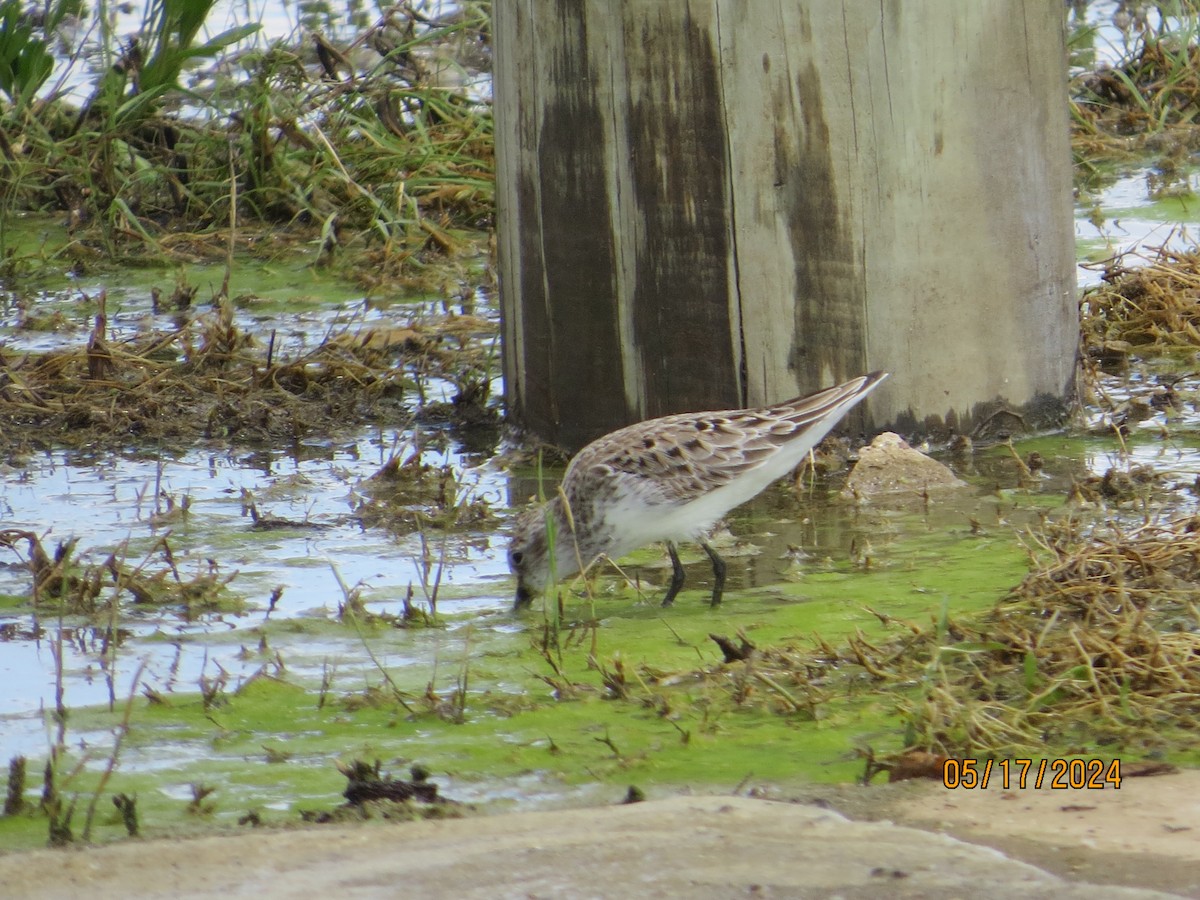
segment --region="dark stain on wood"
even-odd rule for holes
[[[985,446],[1008,439],[1063,428],[1070,418],[1071,406],[1064,398],[1070,394],[1069,384],[1060,397],[1042,391],[1025,404],[1017,404],[1001,397],[989,401],[974,404],[970,410],[960,411],[949,408],[944,416],[931,415],[917,416],[911,408],[897,414],[891,429],[907,436],[945,443],[958,435],[967,435],[979,446]]]
[[[614,302],[616,267],[611,208],[597,199],[607,179],[608,154],[602,121],[608,112],[597,96],[601,75],[592,63],[597,55],[590,45],[583,0],[558,3],[555,25],[562,33],[548,62],[550,69],[545,83],[553,86],[544,108],[537,150],[540,205],[537,218],[524,233],[540,243],[541,266],[534,265],[522,285],[525,314],[533,316],[525,328],[527,382],[537,381],[538,400],[527,387],[526,423],[558,445],[573,449],[629,419],[620,360],[613,350],[621,345]],[[585,398],[588,408],[586,415],[562,407],[564,398]],[[530,370],[542,354],[548,359],[544,369]]]
[[[549,342],[550,328],[549,303],[543,278],[542,242],[534,228],[521,228],[518,235],[520,265],[515,270],[519,273],[522,323],[520,327],[526,350],[518,360],[506,361],[507,380],[520,384],[520,393],[510,393],[512,412],[541,434],[557,420],[551,357],[535,346],[529,353],[529,339]],[[515,201],[523,211],[538,208],[538,184],[530,171],[522,169],[518,175]],[[513,354],[521,344],[515,332],[505,323],[506,341],[505,354]],[[517,366],[524,368],[522,377],[515,379]]]
[[[755,356],[754,387],[794,383],[797,394],[882,365],[894,370],[894,380],[848,418],[850,431],[869,417],[913,432],[992,427],[1011,419],[976,405],[1008,389],[1012,370],[1014,403],[1044,391],[1018,418],[1056,422],[1055,392],[1071,392],[1074,301],[1066,129],[1059,124],[1059,29],[1027,27],[1035,3],[999,49],[1043,47],[1055,52],[1029,55],[1026,73],[984,67],[949,54],[930,72],[966,73],[973,90],[1008,99],[1001,118],[1020,141],[992,140],[992,110],[983,103],[985,143],[975,149],[968,129],[947,126],[938,116],[962,112],[961,96],[924,81],[892,83],[887,54],[880,54],[874,20],[852,4],[733,4],[720,0],[606,4],[583,0],[506,0],[495,5],[497,143],[506,203],[500,214],[506,388],[514,420],[567,450],[631,421],[676,411],[744,406],[750,381],[738,362]],[[882,127],[858,144],[879,115],[890,115],[893,89],[904,102],[930,111],[931,129],[919,129],[931,175],[951,177],[977,153],[1005,215],[988,212],[988,234],[1001,224],[1019,239],[995,242],[1014,251],[1010,290],[992,291],[974,319],[957,307],[944,336],[906,331],[906,311],[930,312],[947,300],[935,292],[964,281],[963,266],[941,274],[939,250],[915,253],[932,261],[931,287],[915,291],[888,273],[897,256],[896,223],[869,217],[915,185],[878,166],[908,132]],[[921,355],[934,338],[980,348],[977,370],[950,407],[940,383],[961,378],[961,366]],[[884,0],[879,13],[896,52],[926,48],[894,0]],[[757,290],[796,288],[794,305],[741,294],[738,266],[766,265]],[[988,323],[1011,311],[1020,326],[1015,347],[994,339]],[[916,219],[948,230],[972,217],[944,215],[945,203],[926,205]],[[1005,24],[1003,15],[976,13],[988,5],[946,4],[972,13],[964,21]],[[876,179],[864,204],[856,182],[875,159]],[[905,370],[935,371],[920,389]],[[1006,162],[1007,146],[1020,148],[1021,166]],[[1026,199],[1012,185],[1045,185]],[[772,96],[760,115],[758,85]],[[1066,186],[1059,203],[1040,202]],[[734,193],[750,179],[752,197]]]
[[[789,362],[799,385],[807,389],[819,388],[830,372],[840,377],[869,369],[864,354],[866,343],[865,299],[853,242],[845,218],[837,204],[836,172],[830,152],[831,140],[822,105],[821,74],[810,62],[796,75],[795,86],[801,114],[798,143],[776,139],[776,151],[785,155],[776,160],[777,177],[782,181],[794,258],[797,293],[794,340]]]
[[[652,17],[639,16],[641,27],[625,34],[631,58],[629,80],[639,92],[630,98],[629,143],[640,151],[632,163],[634,197],[645,232],[638,245],[633,320],[636,344],[649,390],[644,417],[657,416],[681,410],[740,405],[740,377],[733,347],[729,295],[731,251],[728,159],[719,66],[713,35],[688,19],[682,27],[655,27]],[[686,347],[690,365],[680,365],[680,347]]]

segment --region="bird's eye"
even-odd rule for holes
[[[518,550],[514,550],[509,555],[510,562],[514,566],[519,566],[523,561],[524,557],[524,553]]]

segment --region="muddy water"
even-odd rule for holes
[[[20,554],[0,549],[0,593],[17,599],[0,607],[0,756],[44,757],[54,729],[47,714],[60,688],[69,709],[122,702],[142,662],[141,685],[165,694],[196,693],[202,680],[225,674],[235,686],[263,668],[260,625],[294,623],[295,630],[272,629],[270,653],[286,665],[287,681],[313,687],[332,666],[368,669],[364,649],[377,653],[389,669],[436,670],[440,659],[467,656],[490,635],[522,641],[535,625],[506,615],[513,590],[502,559],[507,510],[533,490],[528,468],[510,476],[503,460],[467,447],[432,425],[420,431],[337,428],[338,438],[287,447],[234,448],[221,445],[120,453],[50,451],[0,463],[0,526],[41,534],[47,547],[75,538],[80,562],[99,562],[115,551],[130,561],[160,565],[154,545],[165,537],[184,576],[208,570],[210,559],[229,581],[227,609],[191,615],[177,608],[141,608],[124,602],[116,618],[94,621],[33,616],[22,603],[31,581]],[[735,561],[729,589],[751,593],[821,568],[835,569],[858,553],[867,532],[884,558],[890,544],[974,522],[1000,530],[1015,517],[1001,494],[1013,486],[1013,475],[1004,452],[983,453],[962,472],[975,486],[961,501],[924,516],[900,515],[867,521],[817,490],[810,499],[777,491],[734,517],[725,552]],[[450,302],[436,297],[366,298],[303,267],[279,265],[268,271],[238,273],[236,325],[286,356],[312,348],[329,334],[437,317]],[[64,278],[29,291],[0,293],[0,345],[18,352],[77,346],[87,339],[101,290],[106,294],[109,336],[114,343],[150,328],[170,328],[177,313],[153,306],[151,287],[169,297],[173,281],[162,273],[137,270],[121,278]],[[1187,403],[1181,410],[1155,412],[1136,422],[1125,449],[1111,437],[1111,414],[1096,406],[1087,411],[1085,427],[1095,435],[1070,441],[1043,438],[1018,449],[1040,449],[1050,460],[1040,488],[1047,495],[1064,494],[1071,482],[1135,464],[1149,465],[1164,476],[1163,507],[1186,512],[1196,505],[1190,486],[1200,474],[1200,413]],[[418,446],[423,463],[452,469],[457,480],[496,514],[479,525],[442,535],[397,534],[361,523],[358,507],[367,481],[394,454]],[[1194,222],[1187,203],[1154,197],[1147,170],[1132,169],[1106,184],[1081,193],[1077,217],[1083,286],[1100,278],[1092,263],[1134,246],[1186,240],[1178,225]],[[436,603],[444,628],[360,635],[335,621],[347,587],[361,590],[368,611],[398,615],[411,586],[416,605],[428,607],[440,566]],[[1117,404],[1150,393],[1161,373],[1194,371],[1194,361],[1173,360],[1145,371],[1111,376],[1102,383],[1107,396]],[[209,750],[165,740],[150,753],[126,754],[122,766],[140,772],[183,765]],[[630,571],[647,584],[647,609],[663,576],[663,559],[650,551]],[[555,790],[530,773],[487,792],[524,797]],[[222,279],[218,267],[191,267],[186,276],[204,298]],[[112,740],[111,730],[71,727],[71,740],[101,747]],[[246,510],[250,498],[260,513],[292,521],[290,526],[256,530]],[[471,292],[471,313],[496,319],[491,298]],[[1195,396],[1200,378],[1190,375],[1177,385],[1182,396]],[[449,399],[449,385],[426,384],[429,400]],[[691,565],[692,577],[704,578],[704,565]]]
[[[149,658],[146,682],[176,688],[195,686],[206,665],[241,675],[247,666],[237,660],[241,647],[226,640],[209,648],[202,637],[261,622],[274,589],[284,588],[272,615],[276,618],[335,614],[344,597],[333,567],[347,585],[365,584],[368,608],[395,610],[410,583],[422,584],[420,536],[395,539],[385,532],[364,530],[357,518],[357,490],[406,436],[365,434],[357,440],[336,446],[304,448],[300,454],[271,451],[191,451],[172,459],[107,458],[87,461],[58,451],[30,460],[17,471],[9,467],[0,490],[0,522],[44,536],[47,546],[71,538],[79,539],[80,563],[99,562],[113,549],[125,547],[128,560],[159,559],[151,550],[156,539],[165,537],[183,561],[182,574],[205,569],[216,559],[221,575],[234,575],[229,591],[245,603],[245,613],[211,614],[189,622],[175,610],[126,610],[118,623],[122,655]],[[40,621],[41,639],[36,639],[27,613],[18,613],[0,622],[0,715],[33,713],[53,698],[54,663],[47,637],[58,623]],[[104,623],[68,625],[71,638],[65,645],[66,690],[72,704],[89,705],[125,695],[132,672],[119,670],[110,685],[102,657]],[[441,591],[443,608],[498,601],[504,593],[492,534],[456,534],[457,562],[448,573]],[[426,452],[422,458],[431,465],[453,464],[476,495],[499,507],[507,504],[499,473],[471,473],[468,461],[448,450]],[[29,575],[10,552],[0,568],[0,594],[25,595],[29,589]],[[296,527],[256,531],[242,501],[248,491],[260,513],[301,523]],[[330,646],[306,647],[303,654],[288,652],[289,662],[311,654],[330,653]],[[178,508],[186,497],[190,504],[186,515],[168,512],[168,500]],[[9,747],[14,752],[33,752],[32,746]],[[479,595],[450,602],[453,595]]]
[[[210,569],[229,581],[226,609],[197,613],[123,603],[116,618],[97,621],[35,617],[19,601],[31,589],[23,555],[5,550],[0,558],[0,594],[19,599],[0,611],[0,748],[4,755],[44,755],[53,728],[45,711],[54,707],[60,666],[64,704],[71,708],[122,702],[141,663],[141,685],[163,693],[195,693],[204,678],[227,677],[233,686],[262,669],[261,625],[297,622],[295,633],[271,631],[271,649],[293,683],[316,686],[330,666],[364,666],[364,643],[393,669],[436,670],[439,658],[469,654],[481,633],[520,636],[531,624],[507,616],[512,588],[503,563],[504,523],[510,507],[535,489],[527,467],[511,479],[503,459],[468,450],[437,426],[409,431],[347,430],[332,424],[338,437],[287,448],[210,446],[115,453],[55,450],[5,462],[0,483],[0,524],[40,534],[47,547],[75,538],[80,563],[100,563],[111,553],[161,568],[156,542],[165,537],[184,578]],[[979,454],[963,471],[976,487],[961,501],[930,515],[865,522],[818,490],[807,500],[780,490],[733,517],[725,551],[737,561],[730,588],[749,591],[798,577],[798,572],[846,562],[869,533],[885,556],[885,544],[983,519],[985,528],[1014,518],[992,495],[1013,485],[1006,452]],[[239,327],[285,356],[309,350],[330,334],[435,318],[447,311],[463,312],[462,302],[424,297],[365,298],[346,286],[324,281],[301,265],[243,274],[235,316]],[[125,279],[76,280],[0,297],[0,342],[15,351],[73,347],[87,339],[101,290],[107,293],[110,338],[116,343],[148,328],[170,329],[179,313],[154,308],[151,287],[168,296],[173,284],[162,272],[137,271]],[[1189,486],[1200,473],[1197,410],[1187,403],[1181,410],[1157,411],[1134,423],[1127,449],[1111,439],[1111,413],[1091,407],[1084,426],[1096,436],[1054,443],[1041,490],[1062,496],[1071,482],[1135,464],[1147,464],[1164,475],[1164,507],[1184,511],[1195,503]],[[392,455],[417,453],[431,467],[449,466],[464,489],[495,513],[480,525],[442,535],[397,534],[363,524],[358,510],[367,482]],[[1130,217],[1129,209],[1153,209],[1145,172],[1132,172],[1081,201],[1078,217],[1081,255],[1107,253],[1162,234],[1170,223]],[[411,586],[415,604],[426,608],[440,567],[436,606],[445,628],[364,637],[335,622],[347,588],[358,589],[369,611],[397,615]],[[1106,377],[1103,391],[1116,405],[1153,391],[1160,374],[1188,366],[1176,360],[1155,369]],[[159,745],[153,754],[126,755],[125,768],[152,770],[204,751]],[[664,561],[651,550],[630,571],[646,583],[648,603],[662,580]],[[194,267],[186,276],[204,298],[220,280],[221,269]],[[494,321],[497,313],[490,297],[469,291],[468,312]],[[247,511],[251,499],[259,513],[292,522],[290,526],[256,530]],[[112,741],[111,731],[72,728],[72,738],[97,747]],[[452,387],[433,381],[423,388],[431,400],[448,400]],[[1195,394],[1197,378],[1189,374],[1177,387],[1184,397]],[[535,792],[535,785],[516,782],[493,791]],[[1092,207],[1113,211],[1098,230]],[[1097,277],[1085,263],[1080,281]],[[704,578],[704,566],[692,564],[693,577]],[[1118,241],[1120,222],[1132,241]]]
[[[165,565],[156,543],[164,539],[179,560],[183,579],[207,571],[229,581],[229,611],[192,616],[179,609],[122,608],[117,621],[43,621],[18,606],[0,613],[0,743],[5,754],[37,754],[47,747],[41,710],[55,701],[55,637],[61,629],[65,701],[74,706],[109,702],[128,693],[134,667],[124,662],[146,659],[143,683],[168,690],[195,690],[200,678],[224,670],[236,680],[254,668],[230,633],[264,620],[273,591],[283,590],[270,615],[277,621],[297,617],[335,617],[346,587],[360,589],[368,610],[396,612],[411,584],[420,601],[433,574],[419,533],[401,535],[363,527],[359,515],[362,485],[394,455],[438,469],[449,467],[462,493],[500,511],[509,506],[507,484],[498,467],[489,463],[496,436],[469,450],[438,425],[398,431],[328,422],[328,436],[285,447],[130,447],[124,452],[55,449],[0,462],[0,528],[35,532],[48,548],[75,540],[78,564],[101,564],[110,552],[155,572]],[[103,294],[107,316],[106,337],[113,346],[148,332],[170,333],[186,318],[212,314],[206,302],[224,276],[220,266],[192,266],[181,274],[137,268],[120,277],[48,277],[37,285],[0,290],[0,345],[10,352],[42,352],[79,346],[87,340]],[[301,262],[239,266],[233,282],[234,325],[263,348],[270,342],[277,361],[295,358],[333,336],[469,313],[485,323],[496,314],[483,295],[469,290],[455,300],[418,296],[366,297],[348,285],[330,281]],[[509,591],[501,585],[495,533],[459,531],[434,549],[450,560],[438,590],[443,607],[496,606]],[[332,635],[281,648],[299,677],[342,653],[361,648],[356,637]],[[0,550],[0,598],[29,596],[28,548],[21,542],[19,552]],[[431,404],[451,400],[455,387],[434,378],[420,378],[420,395]],[[180,280],[195,290],[194,303],[180,311],[171,300]],[[293,523],[291,527],[254,528],[249,503],[259,514]]]
[[[130,693],[133,674],[143,662],[141,685],[164,694],[197,692],[203,679],[225,674],[234,688],[263,667],[265,659],[255,651],[264,623],[296,622],[295,633],[271,631],[271,653],[285,663],[287,681],[315,687],[330,665],[368,670],[364,642],[393,670],[435,671],[439,661],[488,644],[479,632],[520,635],[537,624],[507,616],[512,588],[504,563],[504,522],[510,505],[533,489],[527,470],[512,482],[499,460],[466,453],[448,437],[364,429],[348,438],[286,449],[193,448],[175,455],[47,452],[5,466],[0,487],[0,523],[42,535],[47,548],[74,537],[80,562],[100,563],[111,552],[161,568],[155,541],[167,539],[183,576],[204,571],[215,560],[220,577],[231,576],[229,610],[191,615],[176,607],[144,608],[124,602],[116,620],[53,619],[19,606],[0,611],[0,746],[6,758],[19,753],[38,759],[47,749],[61,652],[63,701],[70,708],[119,703]],[[749,591],[845,564],[868,535],[877,555],[924,532],[940,537],[972,520],[1004,532],[1021,520],[995,492],[1013,487],[1014,475],[1005,452],[982,453],[962,471],[976,486],[959,501],[937,506],[932,513],[863,520],[852,508],[831,502],[823,490],[799,497],[780,488],[733,517],[723,550],[732,559],[731,589]],[[452,467],[463,488],[497,513],[486,525],[441,535],[402,534],[363,525],[357,513],[366,482],[395,453],[407,454],[415,441],[425,442],[424,463]],[[1196,410],[1173,414],[1170,441],[1155,436],[1169,425],[1164,413],[1139,422],[1126,454],[1107,436],[1021,445],[1021,452],[1040,447],[1049,460],[1041,491],[1062,497],[1071,482],[1139,462],[1167,475],[1167,503],[1180,510],[1195,500],[1187,486],[1200,474]],[[361,589],[367,610],[398,615],[410,587],[418,607],[427,605],[439,564],[444,564],[436,600],[446,628],[377,634],[367,640],[336,621],[346,586]],[[154,753],[126,755],[125,769],[169,767],[207,751],[159,744]],[[7,550],[0,562],[0,595],[28,596],[30,578],[18,555]],[[663,560],[651,550],[630,571],[645,582],[650,605],[665,573]],[[292,526],[256,530],[247,512],[247,499],[263,514],[292,521]],[[72,728],[72,738],[99,748],[112,742],[111,732]],[[1141,389],[1136,379],[1115,378],[1109,390],[1117,399]],[[492,788],[492,792],[541,792],[542,786]],[[1091,412],[1092,428],[1106,431],[1103,413]],[[692,579],[705,578],[703,564],[691,565]],[[270,610],[270,597],[278,587],[283,593]],[[626,609],[629,595],[610,601]]]

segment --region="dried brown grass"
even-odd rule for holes
[[[207,559],[195,573],[189,574],[179,567],[168,537],[159,538],[140,561],[133,562],[127,557],[128,545],[121,545],[101,562],[82,562],[75,557],[76,539],[59,542],[52,552],[48,552],[40,535],[21,529],[0,529],[0,547],[22,556],[32,579],[31,601],[35,608],[91,617],[116,614],[120,602],[126,598],[139,605],[175,606],[188,619],[213,610],[240,608],[240,602],[225,590],[237,573],[222,574],[215,560]]]
[[[1168,32],[1160,35],[1146,34],[1129,56],[1114,66],[1106,66],[1076,79],[1072,95],[1072,140],[1077,156],[1086,160],[1105,158],[1123,159],[1148,151],[1176,155],[1200,146],[1200,130],[1194,123],[1200,100],[1200,49],[1193,45],[1189,34]]]
[[[275,359],[273,349],[236,328],[228,302],[222,300],[214,312],[191,318],[170,332],[148,332],[121,343],[106,341],[103,304],[87,346],[40,353],[0,353],[0,453],[14,453],[53,446],[103,449],[211,439],[240,444],[299,440],[312,434],[326,436],[344,426],[371,423],[405,425],[412,422],[409,395],[420,406],[423,378],[440,377],[462,386],[466,404],[481,408],[470,411],[478,419],[487,398],[472,374],[487,371],[483,351],[463,336],[480,324],[470,317],[454,317],[392,329],[371,329],[328,336],[318,347],[289,360]]]
[[[1148,254],[1130,252],[1117,257],[1106,264],[1102,283],[1085,291],[1081,301],[1081,319],[1084,348],[1091,355],[1099,356],[1115,353],[1127,353],[1134,348],[1153,347],[1157,350],[1200,347],[1200,249],[1191,248],[1180,250],[1161,247]]]
[[[923,625],[877,613],[888,634],[880,639],[858,633],[836,647],[817,637],[815,646],[751,649],[744,661],[727,662],[700,677],[726,686],[736,704],[766,706],[782,714],[821,718],[823,705],[832,697],[894,695],[907,726],[906,745],[950,758],[1162,750],[1200,725],[1200,518],[1188,517],[1129,529],[1111,525],[1087,533],[1075,519],[1046,524],[1029,542],[1033,565],[1030,574],[987,614],[969,619],[948,617]]]

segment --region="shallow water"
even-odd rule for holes
[[[48,547],[74,537],[81,562],[102,561],[111,551],[155,562],[154,543],[165,536],[184,576],[201,571],[214,559],[242,609],[188,616],[173,608],[142,609],[123,602],[117,621],[89,622],[35,618],[19,603],[0,609],[0,754],[43,756],[52,740],[57,671],[67,708],[123,703],[137,670],[144,663],[139,684],[163,693],[195,694],[202,680],[226,673],[233,687],[281,659],[289,681],[313,687],[333,664],[347,683],[376,674],[364,651],[377,652],[389,669],[444,673],[478,646],[527,643],[537,624],[506,615],[513,587],[504,563],[505,518],[532,491],[530,473],[469,452],[449,436],[361,428],[338,439],[286,448],[193,447],[174,454],[47,452],[0,467],[0,527],[34,531]],[[824,486],[798,498],[780,488],[735,515],[721,548],[731,562],[730,590],[746,592],[746,606],[779,602],[771,593],[781,583],[800,585],[814,573],[840,578],[849,560],[870,553],[875,567],[905,569],[919,555],[936,555],[948,535],[1008,530],[1037,516],[1011,501],[1015,476],[1002,448],[978,453],[965,473],[974,487],[958,500],[919,510],[863,512],[829,497]],[[300,266],[280,265],[263,274],[238,273],[236,325],[265,343],[273,333],[280,355],[302,353],[332,333],[438,317],[449,302],[437,297],[366,297]],[[1017,449],[1039,449],[1048,464],[1034,495],[1062,496],[1073,481],[1139,463],[1167,474],[1163,511],[1194,511],[1196,495],[1187,488],[1200,474],[1200,411],[1190,402],[1180,409],[1155,411],[1134,424],[1128,448],[1111,437],[1111,414],[1092,407],[1086,416],[1091,438],[1042,437]],[[0,346],[19,352],[79,346],[92,328],[98,293],[107,293],[108,335],[114,343],[173,323],[173,314],[152,309],[151,286],[170,294],[173,275],[138,269],[122,279],[87,277],[0,296]],[[361,524],[357,507],[365,482],[399,449],[419,440],[427,464],[452,467],[457,479],[497,514],[481,527],[430,536],[431,553],[418,532],[401,536]],[[1099,271],[1086,263],[1130,248],[1186,238],[1182,230],[1151,197],[1146,170],[1133,170],[1080,197],[1076,218],[1081,286],[1096,283]],[[439,564],[445,565],[436,600],[445,628],[360,634],[335,622],[346,588],[361,587],[367,610],[397,614],[411,585],[417,606],[424,606]],[[563,789],[535,772],[483,784],[447,774],[444,784],[463,800],[560,796]],[[209,742],[182,740],[125,752],[121,766],[130,771],[178,770],[215,752]],[[662,554],[648,550],[628,572],[646,587],[646,600],[633,611],[651,627],[659,614],[653,604],[667,567]],[[1148,394],[1158,375],[1141,371],[1106,379],[1103,391],[1117,405]],[[0,549],[0,596],[25,597],[30,589],[22,555]],[[255,530],[245,511],[244,491],[252,495],[259,512],[305,524],[266,531]],[[195,266],[185,274],[204,298],[222,278],[221,267]],[[113,741],[111,729],[71,726],[71,740],[102,749]],[[470,312],[495,321],[493,298],[470,291]],[[707,577],[701,556],[687,557],[693,585]],[[1200,392],[1200,376],[1188,375],[1177,387],[1183,397]],[[163,785],[167,797],[188,800],[184,782]],[[258,795],[267,808],[289,805],[266,788]],[[188,497],[187,516],[170,515],[167,497],[177,506]],[[450,387],[434,382],[430,399],[448,399]],[[607,603],[631,605],[627,596],[595,601],[604,616]],[[507,685],[484,675],[487,690],[504,691]],[[30,313],[43,317],[45,329],[27,327]],[[270,622],[270,651],[257,652]],[[281,585],[280,602],[268,612],[269,596]]]
[[[283,593],[271,616],[277,621],[295,617],[332,617],[344,599],[338,576],[349,586],[363,585],[367,609],[396,611],[410,584],[422,582],[419,535],[399,538],[360,526],[356,509],[359,484],[376,472],[404,436],[364,433],[358,440],[334,446],[304,448],[304,455],[264,451],[191,451],[174,459],[113,457],[88,462],[57,451],[29,460],[17,474],[10,469],[0,487],[0,520],[5,526],[38,533],[47,547],[71,538],[79,539],[79,562],[102,562],[109,552],[123,547],[131,563],[144,558],[157,538],[167,538],[184,578],[217,560],[222,575],[236,575],[229,589],[245,603],[245,612],[206,614],[191,622],[176,609],[140,609],[126,603],[116,624],[123,636],[117,652],[127,661],[147,660],[144,682],[162,689],[194,690],[201,674],[223,668],[237,679],[259,667],[259,660],[243,660],[237,631],[263,622],[272,590],[282,586]],[[0,615],[0,713],[28,718],[53,700],[55,662],[49,644],[58,623],[42,620],[40,637],[30,633],[28,612]],[[447,551],[453,559],[441,586],[438,605],[447,612],[497,604],[505,594],[493,534],[464,532],[452,536]],[[108,625],[70,627],[63,649],[64,686],[70,705],[104,703],[128,693],[132,665],[117,665],[115,683],[108,682],[102,639],[81,637]],[[485,467],[474,471],[455,450],[427,450],[421,458],[432,465],[454,465],[471,491],[494,506],[506,505],[503,477]],[[297,646],[280,647],[295,675],[308,675],[304,659],[352,653],[360,642],[354,637],[312,639],[301,634]],[[0,594],[26,595],[30,577],[13,552],[5,551],[0,570]],[[256,531],[243,508],[242,491],[252,492],[259,512],[315,526]],[[158,497],[191,498],[187,515],[159,522],[164,500],[155,501]],[[5,752],[33,753],[44,749],[44,737],[14,741],[4,726]],[[149,559],[162,568],[157,553]]]

